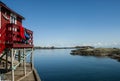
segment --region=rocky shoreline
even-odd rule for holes
[[[88,56],[92,56],[105,57],[106,56],[111,58],[116,59],[119,61],[120,61],[120,49],[118,48],[78,48],[80,49],[73,50],[72,49],[70,54],[73,55],[79,55]]]

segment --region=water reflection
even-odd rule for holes
[[[89,56],[74,56],[69,54],[70,52],[70,50],[58,49],[60,50],[35,50],[34,55],[35,53],[34,57],[35,67],[37,70],[42,80],[43,81],[120,81],[120,76],[119,78],[120,72],[119,67],[120,69],[120,63],[115,60],[106,57],[102,58],[101,56],[101,58]]]

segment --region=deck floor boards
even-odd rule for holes
[[[31,64],[30,63],[26,63],[26,71],[27,75],[26,73],[27,76],[21,80],[19,81],[36,81],[36,80],[33,70],[32,72]],[[22,63],[21,67],[17,67],[15,71],[14,72],[15,76],[13,77],[15,77],[15,81],[19,80],[20,78],[24,77],[24,70],[23,65]],[[5,80],[11,80],[11,71],[10,71],[8,72],[7,72],[4,74],[5,78]],[[0,67],[1,71],[3,68],[4,67]],[[2,69],[1,70],[1,68],[2,68]],[[29,74],[28,75],[28,73],[29,73]]]

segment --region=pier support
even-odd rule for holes
[[[26,52],[24,51],[26,51],[24,47],[23,52],[23,60],[24,58],[23,63],[24,73],[26,77]]]
[[[9,51],[4,53],[6,53],[6,71],[8,71],[8,57]]]
[[[12,49],[8,49],[10,50],[6,52],[6,58],[5,56],[6,62],[5,60],[6,64],[6,72],[8,70],[9,64],[10,62],[11,66],[10,64],[11,68],[10,76],[11,78],[10,77],[11,81],[15,81],[19,78],[16,78],[16,71],[18,68],[16,67],[22,68],[22,72],[23,70],[22,75],[25,75],[22,77],[26,77],[28,74],[27,68],[30,68],[32,73],[33,69],[34,71],[34,61],[33,57],[34,59],[33,54],[33,48],[28,49],[24,48],[19,49],[21,48],[10,48]],[[26,56],[27,58],[30,54],[29,61],[30,63],[28,65],[32,64],[31,65],[30,67],[28,67],[30,66],[26,67],[27,63],[26,62]]]
[[[21,65],[20,61],[21,63],[21,50],[19,50],[18,53],[18,60],[20,64],[19,64],[19,68]]]
[[[34,67],[34,58],[33,60],[34,57],[33,52],[33,48],[32,48],[30,60],[31,66],[33,71]]]
[[[12,47],[11,52],[11,63],[12,73],[11,71],[12,75],[11,73],[12,76],[11,77],[12,81],[14,81],[14,68],[13,70],[14,62],[13,64],[14,58],[14,49]]]

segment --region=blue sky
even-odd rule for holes
[[[27,20],[23,21],[23,25],[27,28],[28,28],[34,31],[34,42],[35,46],[69,46],[84,45],[103,46],[116,46],[120,45],[120,0],[1,0],[8,6],[26,18],[26,19]]]

